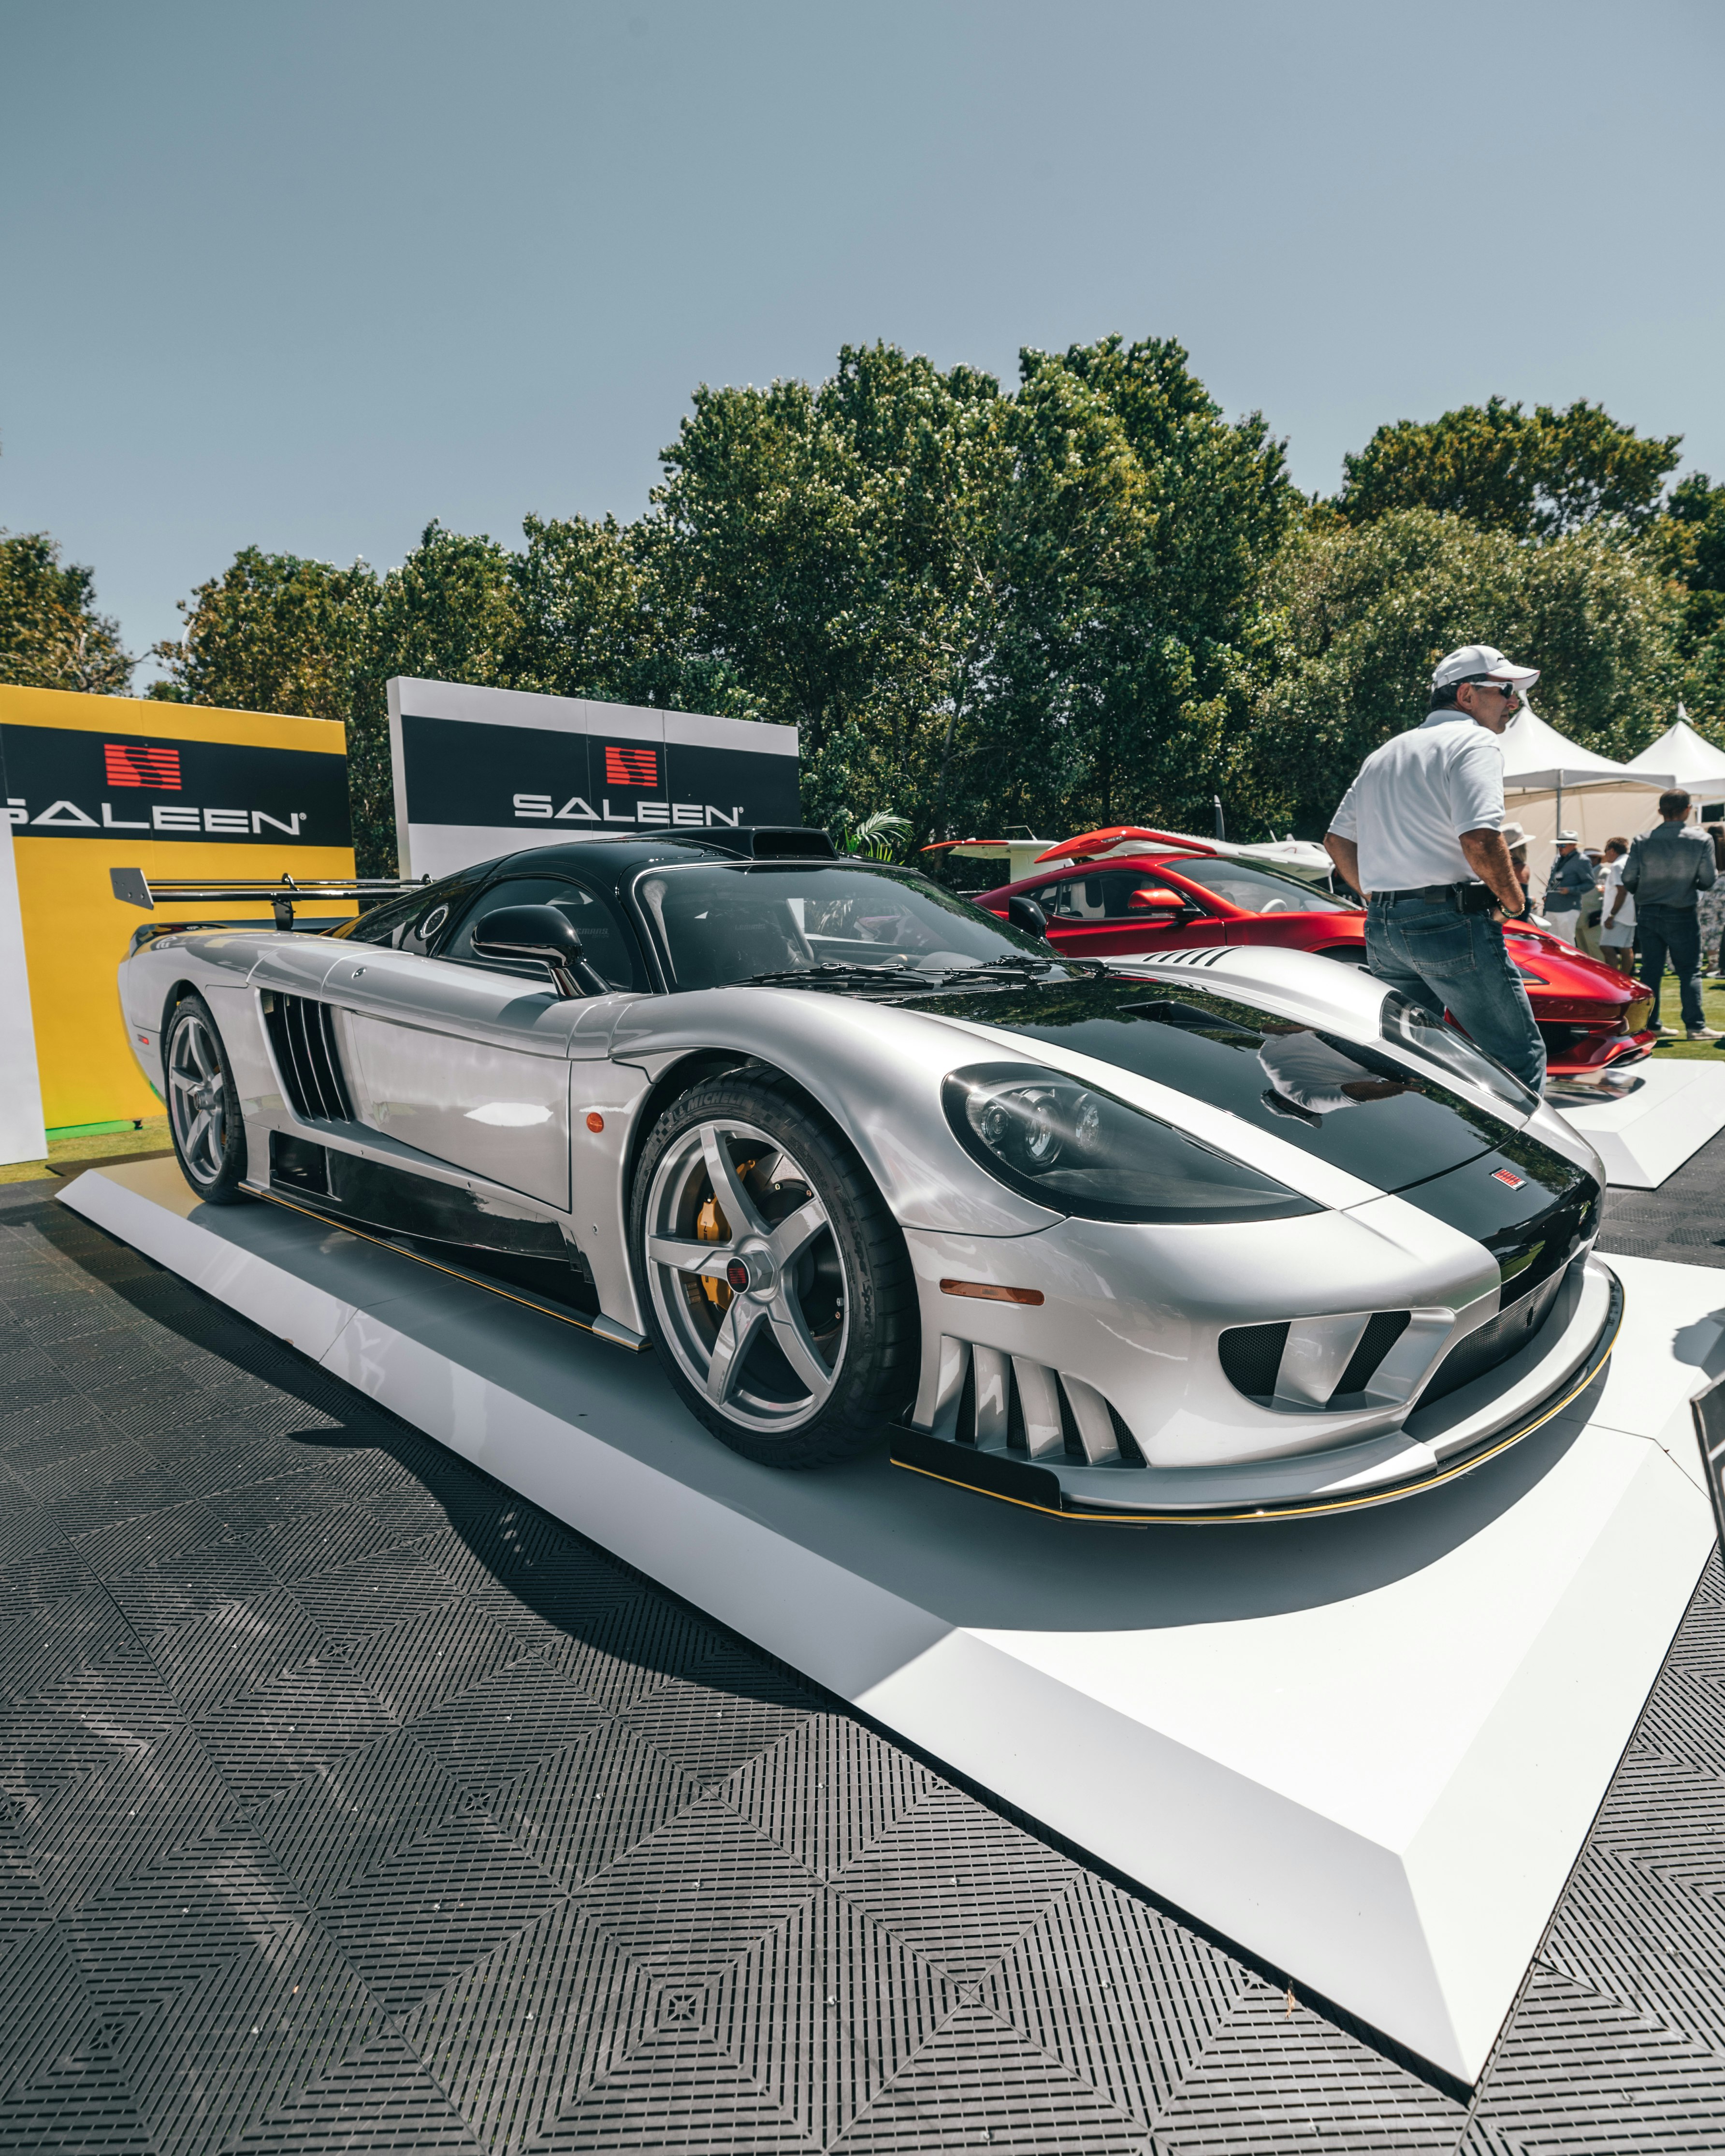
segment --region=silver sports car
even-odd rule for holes
[[[177,1153],[192,1188],[211,1204],[254,1198],[296,1207],[525,1301],[631,1349],[652,1346],[690,1409],[727,1445],[762,1463],[816,1466],[890,1441],[900,1465],[1073,1518],[1128,1522],[1279,1517],[1382,1502],[1438,1484],[1511,1444],[1577,1394],[1609,1353],[1621,1296],[1593,1250],[1604,1179],[1597,1157],[1568,1126],[1436,1016],[1350,968],[1269,947],[1216,947],[1106,967],[1056,955],[1024,901],[1004,923],[907,869],[836,856],[822,833],[766,829],[571,839],[402,891],[326,933],[148,926],[121,968],[121,996],[137,1058],[167,1102]]]

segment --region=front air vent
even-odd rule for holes
[[[1532,1292],[1526,1294],[1490,1322],[1462,1337],[1444,1358],[1420,1399],[1422,1406],[1457,1389],[1504,1363],[1524,1348],[1544,1322],[1568,1274],[1566,1268],[1550,1273]]]
[[[1131,1430],[1113,1405],[1086,1382],[1039,1363],[983,1345],[951,1341],[965,1360],[950,1419],[937,1425],[941,1435],[967,1448],[1045,1460],[1057,1457],[1092,1466],[1112,1463],[1142,1468],[1146,1460]]]
[[[1259,1402],[1274,1400],[1281,1383],[1282,1359],[1293,1324],[1289,1321],[1225,1329],[1219,1336],[1218,1351],[1224,1373],[1238,1391]],[[1370,1317],[1348,1361],[1322,1404],[1339,1407],[1349,1400],[1358,1405],[1379,1368],[1412,1321],[1409,1311],[1378,1312]],[[1314,1399],[1297,1403],[1302,1409],[1321,1404]],[[1307,1327],[1334,1321],[1300,1321]],[[1296,1403],[1286,1399],[1276,1404],[1292,1407]]]
[[[1332,1398],[1364,1392],[1383,1361],[1409,1327],[1412,1313],[1405,1311],[1374,1312],[1350,1362],[1337,1385]]]
[[[287,1102],[294,1113],[301,1119],[350,1122],[353,1118],[334,1031],[334,1014],[330,1006],[311,998],[268,993],[263,998],[264,1020]]]

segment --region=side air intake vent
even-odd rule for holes
[[[341,1122],[354,1120],[334,1033],[333,1013],[329,1006],[313,999],[280,994],[266,994],[263,1001],[265,1023],[286,1097],[294,1113],[303,1119]]]
[[[1359,1318],[1271,1322],[1225,1330],[1219,1337],[1218,1350],[1224,1373],[1238,1391],[1259,1401],[1270,1400],[1284,1408],[1358,1405],[1382,1364],[1410,1325],[1410,1312],[1374,1312],[1367,1321],[1350,1353],[1348,1342]],[[1296,1322],[1298,1332],[1289,1373],[1282,1368]],[[1337,1370],[1330,1357],[1348,1356],[1346,1364]],[[1339,1347],[1333,1341],[1338,1327],[1343,1336]]]

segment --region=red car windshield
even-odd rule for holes
[[[1353,900],[1236,860],[1195,857],[1170,861],[1167,865],[1185,880],[1200,886],[1232,907],[1254,913],[1327,912],[1359,909]]]

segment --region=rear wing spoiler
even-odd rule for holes
[[[380,900],[405,895],[430,885],[429,875],[417,880],[373,878],[296,880],[285,872],[277,880],[258,879],[151,880],[138,868],[110,868],[110,888],[116,901],[154,912],[158,901],[186,905],[226,902],[268,903],[271,906],[277,931],[291,931],[295,907],[319,901],[364,898]]]

